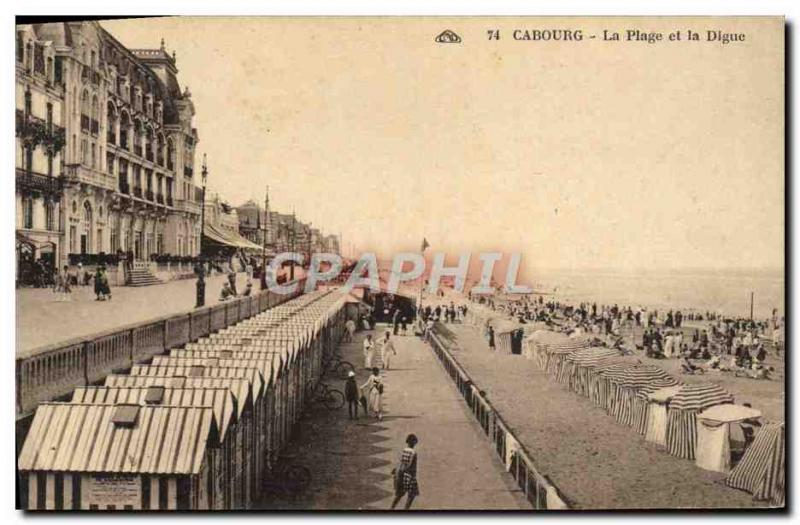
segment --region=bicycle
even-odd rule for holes
[[[337,379],[344,380],[348,378],[350,372],[355,372],[355,368],[353,364],[344,360],[339,355],[333,355],[324,362],[325,375],[332,373]]]
[[[342,408],[345,403],[345,396],[341,391],[331,388],[327,385],[321,382],[315,383],[311,382],[308,386],[306,394],[306,399],[311,403],[320,404],[329,410],[336,410]]]

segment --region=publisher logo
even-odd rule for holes
[[[461,43],[461,37],[457,35],[457,34],[450,30],[445,30],[436,37],[435,40],[438,43]]]

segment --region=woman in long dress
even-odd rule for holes
[[[413,501],[419,494],[419,488],[417,478],[417,454],[414,448],[418,442],[418,438],[413,434],[409,434],[406,439],[406,446],[401,453],[398,467],[393,471],[394,479],[395,497],[391,505],[393,510],[405,494],[407,499],[404,509],[409,509]]]
[[[365,362],[365,368],[370,369],[374,366],[372,364],[375,352],[374,345],[371,334],[367,334],[367,335],[363,342],[363,347]]]
[[[376,367],[372,369],[372,373],[365,383],[360,388],[363,394],[368,399],[367,413],[377,416],[379,421],[382,420],[382,397],[384,386],[379,374],[379,369]]]

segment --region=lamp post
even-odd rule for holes
[[[202,186],[201,219],[200,261],[197,267],[196,272],[198,277],[196,285],[196,308],[204,306],[205,302],[205,264],[202,259],[203,249],[204,223],[205,197],[208,171],[207,169],[206,154],[204,154],[201,174]]]

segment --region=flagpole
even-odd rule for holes
[[[424,283],[424,269],[420,279],[420,285],[418,293],[417,308],[417,320],[421,319],[422,300],[422,296]],[[427,242],[425,238],[423,238],[423,242],[421,246],[421,255],[424,261],[424,252],[427,246]]]

